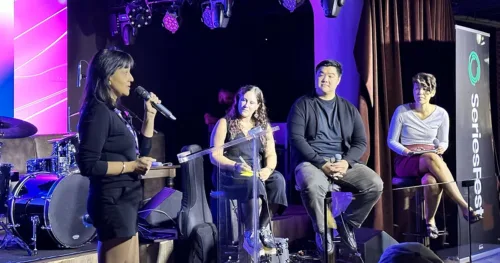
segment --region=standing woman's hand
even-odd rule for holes
[[[156,161],[154,158],[148,157],[141,157],[135,161],[134,173],[141,175],[145,175],[150,169],[152,165],[152,163]]]
[[[155,117],[157,112],[157,110],[152,106],[151,102],[155,102],[156,104],[160,104],[161,102],[157,96],[152,92],[150,94],[150,99],[144,102],[144,109],[147,115],[147,117]]]

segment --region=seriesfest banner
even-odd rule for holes
[[[489,63],[489,46],[490,38],[489,34],[465,27],[456,26],[456,130],[456,160],[457,182],[463,195],[467,199],[467,190],[461,187],[462,181],[473,180],[474,184],[469,188],[470,194],[468,198],[471,208],[478,213],[483,215],[484,220],[471,225],[472,253],[477,254],[490,249],[492,244],[497,244],[500,235],[498,201],[493,150],[493,137],[490,102]],[[462,245],[468,244],[468,223],[459,213],[460,225],[460,239]]]

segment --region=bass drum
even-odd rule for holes
[[[12,196],[9,202],[9,220],[12,225],[19,225],[13,229],[15,233],[28,244],[32,244],[33,230],[33,221],[37,216],[39,222],[37,229],[37,246],[41,248],[51,248],[55,247],[70,248],[74,248],[82,246],[91,241],[96,235],[96,231],[94,227],[87,224],[83,220],[87,212],[87,202],[89,187],[89,180],[79,174],[74,174],[63,177],[59,177],[56,173],[41,172],[40,173],[28,174],[17,184],[13,191]]]

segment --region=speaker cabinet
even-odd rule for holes
[[[358,247],[358,251],[361,255],[365,263],[378,263],[381,256],[387,247],[399,243],[384,231],[367,228],[361,228],[355,230],[355,234]],[[347,258],[348,255],[344,255],[340,251],[339,259]]]
[[[153,197],[140,209],[139,214],[139,218],[146,221],[150,226],[155,227],[170,227],[176,225],[178,214],[181,208],[182,197],[182,193],[176,190],[171,188],[165,187],[157,194]]]

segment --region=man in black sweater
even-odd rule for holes
[[[339,186],[341,191],[352,192],[354,199],[348,207],[346,211],[336,218],[339,235],[351,254],[359,256],[353,230],[360,227],[381,195],[383,188],[383,183],[379,175],[365,165],[361,163],[360,159],[365,152],[367,144],[364,127],[361,117],[357,109],[350,103],[336,94],[336,89],[341,79],[342,65],[336,61],[326,60],[319,63],[316,68],[316,86],[314,94],[301,97],[293,105],[288,117],[287,128],[291,146],[292,164],[295,169],[296,179],[296,187],[301,193],[301,197],[311,219],[316,233],[316,243],[319,251],[324,253],[324,240],[325,230],[323,208],[325,195]],[[326,231],[328,253],[333,253],[333,248],[331,231]]]

